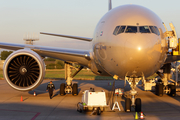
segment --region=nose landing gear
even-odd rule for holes
[[[125,110],[126,112],[130,112],[131,110],[131,106],[135,107],[135,111],[137,112],[141,112],[141,100],[142,99],[138,98],[135,99],[136,94],[137,96],[137,91],[135,90],[136,86],[138,83],[142,78],[141,77],[137,78],[139,77],[125,77],[125,81],[129,81],[127,82],[129,83],[132,90],[130,90],[129,95],[131,96],[131,100],[130,98],[126,98],[125,101]]]

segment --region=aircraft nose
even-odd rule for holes
[[[131,39],[126,40],[125,47],[125,52],[127,59],[128,57],[129,62],[134,64],[137,65],[141,65],[143,63],[148,62],[147,59],[149,57],[150,57],[148,53],[148,50],[149,52],[151,48],[152,50],[152,42],[149,38],[145,37],[141,37],[135,36],[136,37],[132,37]]]

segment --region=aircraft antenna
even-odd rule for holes
[[[113,9],[112,8],[112,4],[111,0],[109,0],[109,10]]]

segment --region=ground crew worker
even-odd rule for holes
[[[49,96],[51,100],[52,98],[53,92],[53,88],[55,91],[55,87],[53,83],[52,82],[51,80],[50,83],[48,83],[46,91],[49,91]]]

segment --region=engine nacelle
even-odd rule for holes
[[[20,49],[22,50],[18,50],[9,55],[4,64],[3,69],[4,78],[11,87],[17,90],[24,91],[29,91],[34,89],[40,85],[43,80],[45,73],[45,66],[44,62],[40,56],[35,52],[29,49]]]

